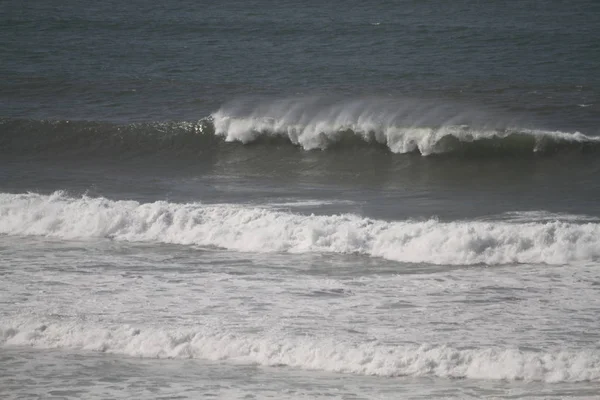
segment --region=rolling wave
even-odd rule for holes
[[[512,126],[484,113],[473,111],[462,111],[447,105],[439,105],[420,102],[374,100],[328,101],[318,98],[305,98],[255,103],[239,102],[224,106],[211,116],[216,134],[222,136],[228,141],[238,141],[246,144],[269,138],[283,138],[305,150],[326,149],[341,145],[361,142],[365,144],[379,145],[394,153],[417,153],[425,156],[436,154],[452,153],[488,155],[493,154],[554,153],[566,150],[578,150],[583,151],[600,148],[600,137],[588,136],[578,132],[571,133],[556,131],[529,129]]]
[[[507,124],[489,115],[472,111],[466,112],[444,105],[422,103],[375,100],[326,101],[318,98],[301,98],[275,101],[249,102],[237,102],[225,105],[211,115],[197,121],[179,122],[162,122],[122,125],[99,122],[69,121],[40,121],[0,119],[0,154],[108,154],[114,157],[124,154],[190,153],[196,154],[216,148],[226,149],[231,142],[266,146],[288,144],[307,150],[333,150],[341,148],[368,147],[399,154],[412,153],[427,156],[433,155],[488,156],[492,155],[517,156],[536,154],[554,154],[568,152],[583,153],[598,152],[600,148],[600,137],[586,135],[579,132],[568,132],[522,128],[517,124]]]
[[[278,337],[255,335],[243,335],[226,332],[211,331],[204,328],[138,328],[124,325],[108,326],[96,326],[83,322],[41,322],[5,320],[0,327],[0,346],[33,346],[43,348],[67,348],[153,358],[194,358],[278,367],[282,366],[360,375],[393,376],[432,376],[452,378],[562,382],[596,381],[600,379],[600,354],[597,350],[587,351],[526,351],[513,348],[479,348],[463,349],[442,345],[388,345],[375,342],[365,343],[349,343],[332,338],[292,337]]]
[[[375,220],[348,214],[324,216],[306,215],[263,208],[234,205],[205,205],[198,203],[185,204],[164,202],[144,203],[133,201],[114,201],[104,198],[70,197],[59,191],[51,195],[29,194],[0,194],[0,233],[7,235],[36,235],[66,239],[105,238],[121,241],[153,242],[216,247],[245,252],[329,253],[358,254],[403,262],[447,265],[502,264],[530,263],[535,264],[566,264],[595,262],[600,259],[600,224],[596,222],[581,223],[563,220],[526,222],[492,221],[469,221],[441,222],[434,219],[423,221],[393,221]]]

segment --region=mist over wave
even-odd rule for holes
[[[442,153],[491,153],[554,152],[573,145],[600,144],[600,138],[587,136],[577,132],[571,133],[520,128],[517,122],[475,110],[466,110],[447,104],[409,100],[362,99],[334,101],[326,98],[307,97],[269,101],[237,101],[224,106],[212,115],[215,133],[224,136],[227,141],[253,142],[265,137],[282,137],[306,150],[325,149],[346,141],[360,141],[384,146],[394,153],[418,153],[425,156]]]
[[[349,147],[374,147],[397,154],[414,153],[426,156],[438,154],[473,156],[552,154],[566,152],[597,152],[600,148],[600,137],[586,135],[579,132],[567,132],[526,128],[519,121],[475,110],[466,110],[452,105],[421,101],[375,99],[371,98],[342,100],[323,97],[300,97],[288,99],[268,100],[240,100],[223,105],[219,110],[197,121],[173,122],[155,122],[120,125],[103,122],[65,121],[37,121],[6,119],[0,120],[0,153],[9,154],[32,153],[49,155],[69,153],[117,156],[164,153],[187,153],[196,154],[216,148],[230,146],[226,142],[261,145],[290,143],[305,150],[330,150]]]
[[[153,358],[195,358],[211,360],[220,360],[268,366],[287,366],[311,370],[317,370],[364,375],[391,376],[434,376],[448,378],[458,378],[560,382],[595,381],[600,379],[600,354],[596,351],[565,351],[547,352],[525,351],[512,348],[482,348],[462,349],[441,345],[399,345],[393,346],[376,342],[364,343],[349,343],[332,338],[292,337],[273,335],[251,335],[215,331],[205,328],[138,328],[126,325],[108,326],[98,326],[83,322],[55,322],[43,323],[24,320],[8,321],[0,325],[0,345],[23,346],[32,346],[44,348],[67,348]]]
[[[233,205],[204,205],[200,203],[179,204],[162,201],[151,203],[141,203],[134,201],[113,201],[105,198],[69,197],[60,191],[51,195],[29,194],[0,194],[0,233],[10,235],[37,235],[67,239],[106,238],[115,240],[169,243],[185,245],[213,246],[238,251],[253,252],[326,253],[359,254],[403,262],[452,265],[532,263],[561,264],[593,262],[600,259],[600,224],[591,222],[583,223],[556,220],[535,222],[472,221],[441,222],[434,219],[423,221],[393,221],[375,220],[348,214],[323,216],[307,215],[272,210],[268,208]]]

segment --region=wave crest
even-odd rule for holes
[[[318,370],[361,375],[394,376],[434,376],[448,378],[457,378],[562,382],[595,381],[600,379],[600,354],[596,351],[571,351],[543,352],[525,351],[512,348],[483,348],[461,349],[443,345],[402,345],[392,346],[375,342],[367,343],[350,343],[334,339],[283,337],[232,334],[227,332],[212,332],[202,328],[169,329],[155,328],[140,329],[129,326],[100,327],[81,323],[60,322],[48,324],[5,321],[0,330],[0,345],[25,345],[46,348],[69,348],[155,358],[194,358],[212,360],[224,360],[248,364],[256,364],[268,366],[287,366],[311,370]]]
[[[422,155],[449,153],[486,154],[552,153],[564,150],[586,150],[600,147],[600,138],[585,135],[578,132],[572,133],[511,127],[494,121],[491,117],[472,112],[463,113],[451,108],[419,103],[366,100],[356,101],[324,102],[320,99],[295,99],[255,104],[236,103],[222,108],[211,116],[216,134],[224,137],[226,141],[238,141],[245,144],[269,138],[283,138],[306,150],[325,149],[351,143],[376,144],[384,146],[393,153],[418,153]]]
[[[538,222],[474,221],[440,222],[434,219],[425,221],[390,221],[374,220],[353,215],[314,216],[278,211],[265,208],[230,205],[205,205],[198,203],[179,204],[166,202],[144,203],[133,201],[114,201],[103,198],[71,198],[60,192],[51,195],[29,194],[0,194],[0,233],[11,235],[40,235],[67,239],[108,238],[115,240],[170,243],[188,245],[213,246],[237,251],[254,252],[326,253],[359,254],[403,262],[455,265],[532,263],[561,264],[592,262],[600,259],[600,224],[592,222],[580,223],[559,220]]]

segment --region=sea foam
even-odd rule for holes
[[[532,263],[561,264],[593,262],[600,258],[600,224],[594,222],[552,221],[527,222],[509,221],[467,221],[441,222],[435,219],[423,221],[388,221],[371,219],[349,214],[319,216],[272,210],[268,208],[225,204],[209,205],[190,203],[115,201],[100,197],[70,197],[60,191],[50,195],[34,194],[0,194],[0,233],[8,235],[36,235],[67,239],[105,238],[120,241],[171,243],[185,245],[210,246],[245,252],[332,253],[359,254],[404,262],[454,265]]]
[[[600,380],[600,354],[597,350],[587,351],[558,350],[551,352],[526,351],[513,348],[489,347],[462,349],[444,345],[391,345],[377,342],[363,343],[346,342],[330,338],[273,336],[256,334],[246,335],[214,331],[203,328],[142,328],[124,325],[110,326],[96,326],[79,322],[37,323],[22,321],[3,321],[0,331],[0,346],[32,346],[42,348],[64,348],[120,354],[138,357],[165,358],[191,358],[226,361],[267,366],[287,366],[310,370],[318,370],[361,375],[394,376],[433,376],[449,378],[458,378],[560,382],[595,381]]]

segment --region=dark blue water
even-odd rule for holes
[[[558,2],[524,1],[517,4],[503,2],[460,1],[447,3],[434,1],[320,2],[293,2],[228,1],[218,2],[179,1],[158,5],[143,1],[67,2],[60,3],[3,1],[1,30],[3,63],[0,67],[2,114],[6,117],[124,121],[191,120],[203,118],[227,102],[246,95],[284,96],[334,94],[356,98],[369,95],[397,98],[433,99],[467,108],[488,107],[509,115],[505,118],[523,118],[546,129],[573,130],[598,134],[600,47],[600,4],[595,1]]]

